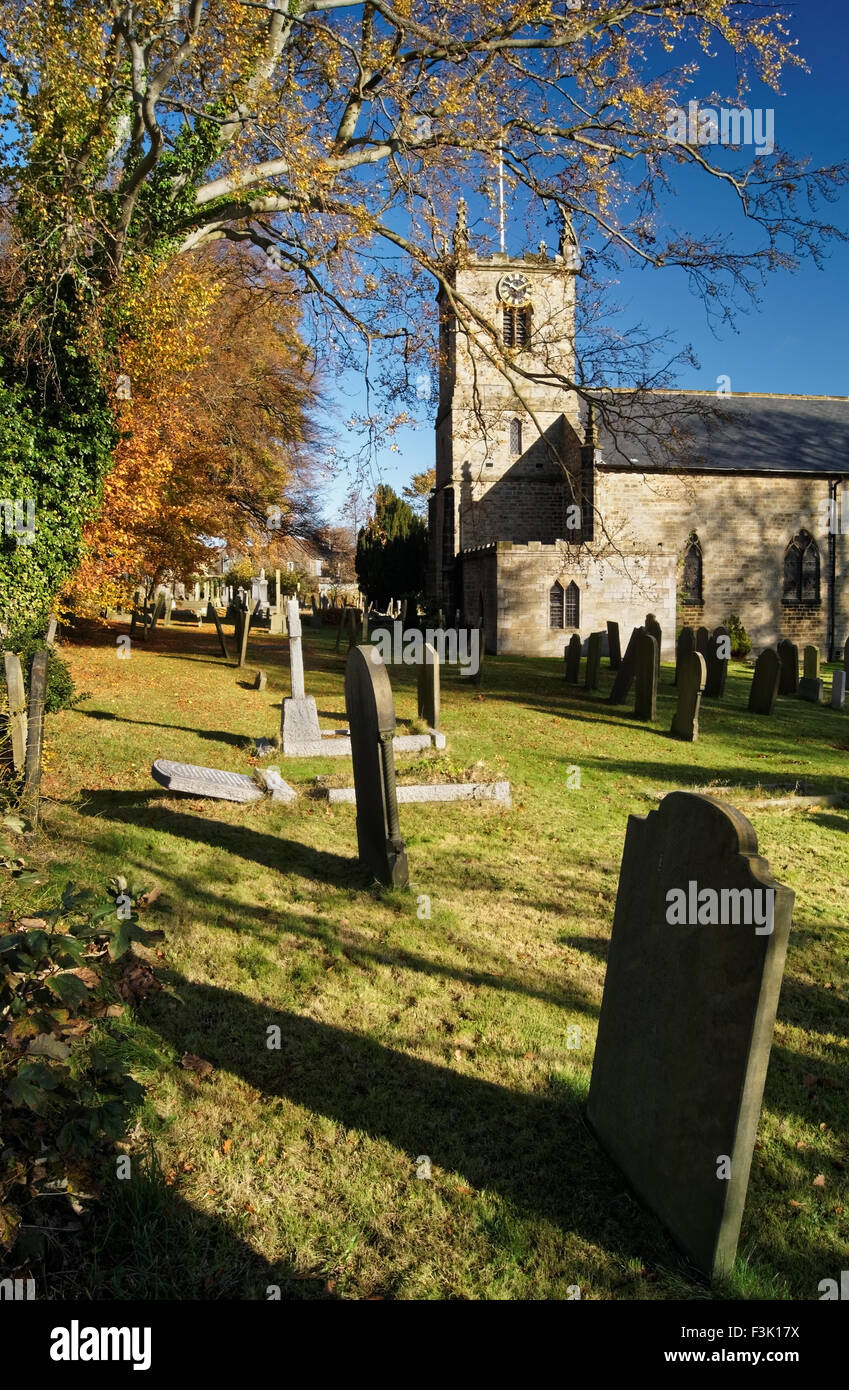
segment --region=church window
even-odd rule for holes
[[[803,530],[794,537],[785,553],[783,598],[785,603],[791,604],[795,603],[817,605],[820,601],[820,562],[818,549],[811,535]]]
[[[520,456],[522,452],[522,422],[518,419],[512,419],[510,422],[509,439],[510,451],[511,457],[516,458]]]
[[[683,571],[681,585],[681,595],[683,604],[701,605],[703,601],[703,594],[702,585],[703,575],[702,554],[698,539],[694,535],[688,544],[684,559]]]
[[[526,346],[530,333],[530,312],[527,307],[521,308],[504,306],[502,310],[502,320],[503,342],[506,347],[519,348]]]
[[[549,593],[549,626],[553,628],[562,629],[564,625],[564,590],[559,582],[555,582]]]
[[[566,590],[565,597],[564,626],[568,628],[578,628],[580,624],[579,601],[579,591],[577,586],[572,580]]]

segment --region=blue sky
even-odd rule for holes
[[[822,271],[809,261],[797,273],[775,272],[760,292],[760,304],[737,317],[735,328],[711,329],[702,302],[691,294],[680,271],[625,269],[618,278],[615,298],[625,309],[622,322],[639,322],[656,332],[671,330],[678,346],[692,343],[701,369],[682,368],[677,385],[685,388],[715,390],[718,376],[729,376],[731,391],[763,391],[796,394],[849,395],[849,246],[834,242],[827,252]],[[849,39],[849,20],[843,0],[806,0],[793,8],[793,31],[811,73],[792,70],[785,74],[782,95],[758,86],[748,97],[749,106],[775,109],[775,143],[795,156],[810,155],[817,166],[840,162],[849,155],[849,103],[845,68]],[[403,429],[395,439],[399,452],[382,451],[374,461],[382,480],[400,489],[413,474],[433,465],[433,407],[423,406],[415,428]],[[713,180],[690,177],[681,182],[669,212],[675,223],[700,233],[722,226],[727,205],[717,203]],[[347,447],[342,420],[363,408],[362,383],[352,375],[341,381],[328,403],[332,430],[342,451]],[[849,189],[843,189],[835,203],[819,205],[818,218],[849,231]],[[507,250],[517,255],[537,247],[524,245],[522,228],[507,223]],[[349,480],[340,477],[326,492],[327,511],[334,513]],[[725,86],[722,69],[704,65],[704,90]],[[692,96],[701,95],[696,82]]]

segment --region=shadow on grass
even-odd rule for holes
[[[79,709],[78,713],[86,717],[103,721],[110,720],[123,724],[185,732],[200,738],[231,745],[235,747],[242,747],[251,741],[247,734],[235,734],[229,731],[207,730],[170,724],[159,721],[148,721],[133,719],[107,711]],[[239,682],[245,689],[254,688],[247,683]]]

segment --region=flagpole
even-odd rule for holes
[[[503,254],[506,250],[505,239],[504,187],[503,142],[501,137],[499,140],[499,222],[500,250]]]

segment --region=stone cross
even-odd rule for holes
[[[27,741],[27,703],[21,662],[17,654],[10,652],[3,653],[6,686],[9,711],[9,726],[12,749],[13,766],[16,773],[20,774],[24,771]]]
[[[817,679],[820,675],[820,653],[818,647],[812,645],[808,645],[804,647],[803,659],[804,663],[803,667],[804,677],[808,679]]]
[[[694,1264],[712,1278],[728,1273],[733,1266],[744,1206],[791,923],[794,893],[772,878],[750,822],[734,808],[710,797],[675,791],[646,817],[629,816],[587,1107],[590,1126],[642,1200],[656,1213]]]
[[[678,684],[678,673],[683,660],[689,655],[696,650],[696,643],[695,634],[692,628],[684,625],[679,635],[676,644],[676,667],[674,683]]]
[[[579,678],[582,644],[579,634],[575,633],[571,637],[569,642],[564,649],[565,671],[565,679],[567,683],[578,684]]]
[[[841,710],[844,706],[846,683],[846,675],[845,671],[835,671],[832,677],[832,682],[830,702],[830,707]]]
[[[585,678],[585,688],[589,690],[597,690],[599,685],[599,677],[603,636],[603,632],[595,632],[590,635],[588,642],[588,649]]]
[[[352,647],[348,653],[345,678],[346,708],[350,731],[356,803],[356,821],[359,860],[381,883],[403,888],[409,881],[406,847],[400,833],[392,740],[396,725],[392,693],[388,675],[377,647],[370,644]]]
[[[419,717],[423,718],[429,729],[438,730],[440,726],[440,678],[439,657],[435,648],[431,644],[423,643],[423,662],[418,666],[417,679],[417,708]]]
[[[613,687],[608,697],[608,702],[614,705],[622,704],[626,702],[634,680],[636,660],[636,645],[638,635],[645,630],[641,628],[633,628],[619,671],[617,671]]]
[[[621,665],[621,652],[619,622],[607,620],[607,626],[609,661],[610,669],[614,671],[618,671]]]
[[[287,604],[287,622],[289,637],[290,676],[291,684],[291,698],[296,700],[305,698],[305,689],[302,644],[302,632],[298,598],[290,598]]]
[[[768,648],[761,652],[756,661],[749,695],[748,708],[750,712],[766,715],[772,715],[778,693],[781,670],[781,659],[775,650]]]
[[[779,684],[779,695],[795,695],[798,689],[799,675],[799,666],[798,649],[796,645],[787,639],[783,639],[778,644],[777,649],[781,665]]]
[[[721,698],[724,694],[727,676],[728,658],[720,654],[730,650],[730,635],[725,627],[721,625],[715,628],[709,639],[708,645],[706,682],[704,693],[706,697]]]
[[[704,688],[706,673],[705,661],[701,654],[693,650],[683,657],[678,665],[677,688],[677,704],[671,727],[671,734],[685,741],[695,742],[698,738],[699,728],[698,723],[701,695]]]
[[[653,721],[656,717],[657,675],[658,669],[657,653],[658,649],[655,637],[645,629],[639,629],[635,647],[635,715],[638,719]]]

